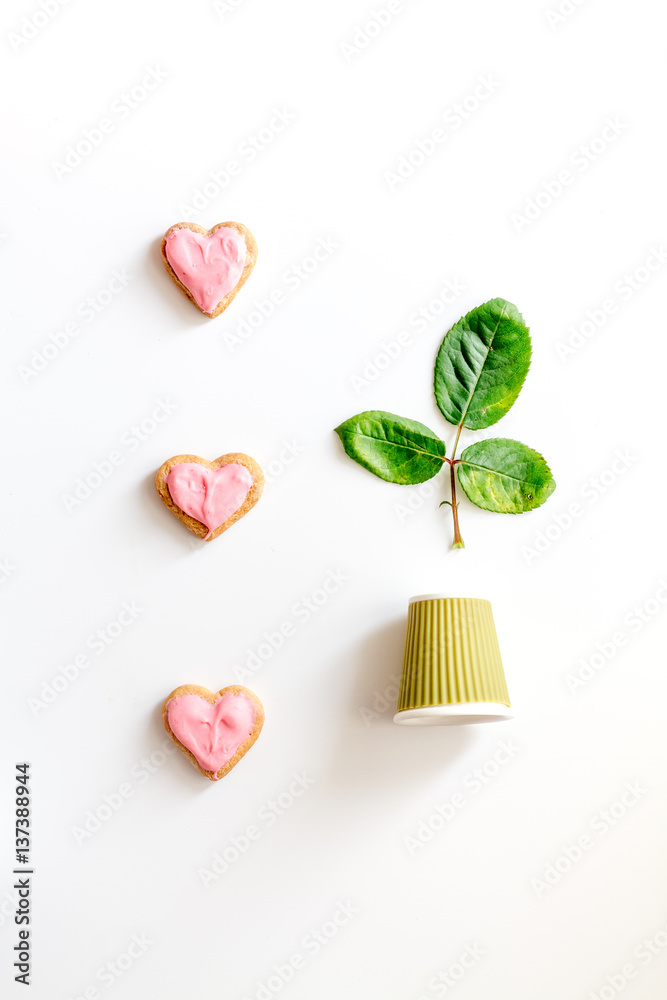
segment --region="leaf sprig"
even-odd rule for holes
[[[536,451],[513,439],[495,438],[475,442],[456,457],[462,429],[481,430],[499,421],[517,400],[530,366],[531,352],[530,332],[516,306],[498,297],[474,309],[456,323],[444,337],[435,361],[434,388],[436,403],[446,420],[458,427],[451,458],[446,457],[446,444],[424,424],[383,411],[366,411],[346,420],[336,429],[347,455],[383,480],[403,485],[425,482],[435,476],[447,463],[450,467],[451,500],[442,501],[452,508],[454,531],[453,548],[464,548],[458,521],[457,480],[466,495],[476,506],[493,512],[518,514],[541,506],[553,492],[556,485],[545,459]]]

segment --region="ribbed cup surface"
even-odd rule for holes
[[[475,702],[491,702],[510,706],[509,698],[490,603],[486,600],[470,598],[433,598],[409,604],[407,630],[398,711],[429,706]]]

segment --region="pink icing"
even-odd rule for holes
[[[176,737],[195,757],[202,769],[213,772],[220,770],[234,755],[242,743],[251,735],[257,715],[256,707],[249,697],[241,693],[226,693],[212,703],[196,694],[183,695],[170,700],[167,710],[169,726]]]
[[[219,468],[211,469],[199,463],[180,463],[173,466],[166,478],[167,487],[173,500],[180,509],[202,523],[209,529],[205,540],[209,539],[213,531],[225,522],[241,507],[254,483],[254,478],[245,466],[235,463],[230,463]]]
[[[244,238],[233,228],[221,227],[209,235],[196,232],[186,228],[179,228],[172,231],[166,239],[165,252],[170,265],[181,282],[189,290],[199,307],[206,313],[212,312],[224,297],[237,285],[245,265],[246,247]]]

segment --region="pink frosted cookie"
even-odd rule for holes
[[[220,223],[208,231],[194,223],[183,222],[169,228],[162,239],[161,253],[167,272],[185,295],[208,317],[216,317],[226,309],[249,276],[257,261],[257,244],[250,230],[241,223],[231,222]]]
[[[242,686],[234,685],[213,693],[206,688],[195,685],[183,685],[172,691],[165,701],[162,711],[163,724],[170,738],[204,776],[213,781],[221,779],[237,764],[257,740],[264,722],[263,705],[254,693]]]
[[[180,455],[167,460],[156,473],[156,488],[165,505],[194,533],[206,541],[215,538],[246,514],[258,501],[263,490],[264,478],[261,468],[251,457],[242,453],[228,453],[211,462],[194,455]]]

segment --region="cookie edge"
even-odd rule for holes
[[[260,734],[265,720],[265,715],[262,703],[257,695],[249,689],[241,685],[229,685],[216,692],[212,692],[203,686],[186,684],[178,687],[171,692],[164,701],[162,708],[162,719],[163,725],[169,737],[202,775],[212,781],[217,781],[221,779],[235,767],[256,741]],[[254,704],[256,711],[255,721],[252,731],[248,737],[237,749],[233,757],[221,768],[216,772],[208,771],[203,769],[192,752],[180,742],[171,729],[168,719],[168,706],[173,699],[189,694],[194,694],[204,698],[212,704],[220,697],[229,693],[247,695]]]
[[[250,456],[244,453],[227,453],[211,462],[196,455],[177,455],[165,461],[156,473],[155,482],[157,491],[164,504],[176,515],[189,530],[203,540],[212,541],[248,513],[261,497],[265,483],[263,471],[257,462]],[[253,485],[240,508],[236,511],[221,525],[213,531],[207,540],[208,528],[199,521],[182,510],[174,501],[169,492],[166,480],[173,466],[188,462],[201,464],[211,469],[220,468],[228,464],[241,464],[250,472],[254,479]]]
[[[250,229],[241,223],[230,221],[217,224],[209,230],[195,223],[185,222],[180,222],[173,225],[166,231],[161,240],[160,250],[163,263],[169,275],[178,287],[203,315],[209,318],[216,318],[229,306],[250,275],[257,261],[258,251],[257,243]],[[207,312],[201,308],[185,285],[180,280],[174,271],[166,255],[166,242],[170,233],[178,229],[186,228],[204,235],[210,235],[218,229],[223,227],[232,228],[243,237],[246,247],[246,258],[243,270],[237,283],[231,291],[220,301],[212,312]]]

